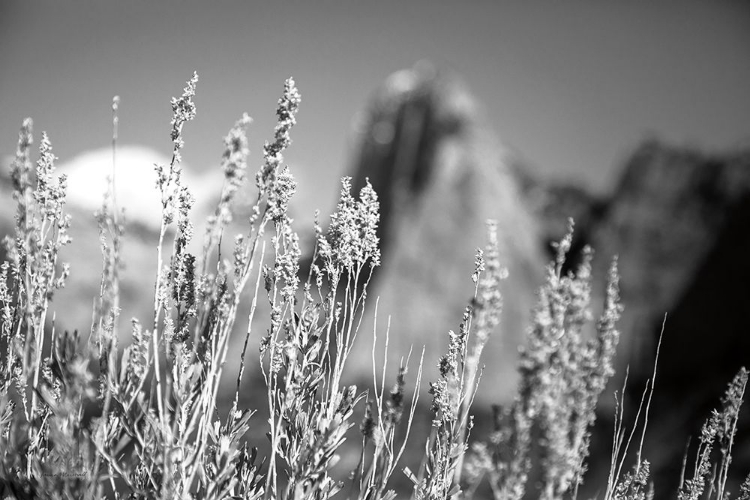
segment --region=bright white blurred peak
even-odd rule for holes
[[[154,165],[159,164],[168,166],[170,159],[154,150],[143,146],[131,145],[129,146],[118,146],[115,179],[115,188],[118,207],[124,208],[127,220],[158,230],[160,223],[161,206],[160,197],[156,184],[157,177]],[[72,205],[83,210],[93,212],[101,208],[103,196],[107,188],[107,178],[112,175],[112,151],[109,147],[83,152],[67,162],[60,164],[58,172],[68,175],[67,201]],[[187,185],[196,199],[195,213],[202,214],[207,203],[214,199],[220,191],[222,180],[221,172],[216,169],[202,175],[195,175],[183,161],[182,166],[182,184]]]

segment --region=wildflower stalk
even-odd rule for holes
[[[729,385],[721,402],[721,411],[714,409],[702,428],[699,440],[699,444],[692,478],[684,482],[678,494],[678,500],[697,500],[703,495],[708,481],[709,490],[708,497],[714,496],[718,500],[724,500],[726,496],[726,485],[733,446],[739,418],[739,413],[748,379],[748,372],[743,366]],[[717,441],[720,447],[721,461],[717,464],[713,464],[711,460],[711,453]],[[709,479],[709,474],[713,470],[715,475]]]
[[[414,484],[413,499],[440,499],[457,498],[462,494],[461,475],[464,454],[468,448],[468,439],[473,423],[470,409],[477,391],[480,375],[480,356],[490,335],[498,325],[502,306],[502,300],[499,288],[502,280],[507,277],[507,271],[500,265],[496,224],[491,220],[488,224],[488,239],[486,251],[478,250],[472,280],[475,284],[475,292],[470,304],[465,310],[458,334],[450,330],[448,352],[440,360],[438,364],[440,375],[438,381],[430,384],[430,392],[433,397],[432,409],[434,417],[430,436],[425,448],[425,455],[418,475],[409,474]],[[472,331],[474,339],[471,348],[469,342]]]
[[[365,304],[367,280],[361,277],[380,261],[377,245],[378,201],[369,183],[362,190],[358,201],[351,195],[349,179],[345,177],[337,210],[332,216],[327,236],[318,230],[317,254],[323,267],[313,266],[319,290],[325,279],[328,291],[320,305],[314,304],[307,285],[304,306],[299,314],[295,313],[299,253],[296,234],[290,229],[288,217],[275,217],[276,235],[273,240],[275,259],[274,267],[264,269],[271,312],[271,328],[262,345],[262,353],[269,358],[263,373],[268,389],[267,396],[271,417],[271,455],[266,483],[266,497],[271,498],[277,490],[277,457],[283,463],[289,482],[281,497],[331,496],[342,487],[328,476],[328,470],[337,460],[336,452],[350,426],[354,407],[363,397],[354,386],[341,386],[341,374],[360,326]],[[343,288],[341,302],[336,300],[340,284]],[[292,184],[283,178],[286,173],[279,176],[285,186]]]
[[[0,363],[0,419],[11,419],[16,404],[9,396],[10,386],[14,385],[23,409],[24,422],[19,422],[15,430],[9,425],[0,432],[0,441],[7,439],[12,444],[17,438],[12,431],[23,433],[27,440],[16,463],[16,469],[26,481],[24,489],[34,474],[39,474],[48,469],[43,457],[56,447],[60,450],[73,445],[78,433],[71,415],[80,410],[85,394],[86,376],[76,368],[73,374],[63,366],[62,375],[67,377],[67,386],[48,387],[48,382],[58,379],[50,368],[56,361],[77,362],[73,351],[68,350],[61,354],[55,347],[59,345],[54,328],[54,314],[49,357],[44,357],[46,341],[45,327],[48,308],[56,290],[62,288],[69,273],[68,265],[64,264],[58,269],[59,252],[70,240],[67,233],[70,223],[69,217],[64,211],[66,192],[66,179],[64,175],[55,178],[55,157],[46,133],[42,134],[35,171],[31,169],[32,122],[27,118],[21,128],[15,160],[11,166],[11,177],[17,209],[16,216],[15,240],[5,240],[10,261],[3,264],[1,270],[0,300],[3,304],[0,340],[7,348],[4,362]]]
[[[211,255],[216,248],[223,230],[232,220],[231,204],[237,192],[245,181],[248,155],[249,155],[248,141],[245,130],[252,122],[252,120],[245,112],[231,129],[224,139],[225,150],[222,156],[221,167],[224,175],[224,179],[219,201],[213,215],[208,218],[204,242],[201,274],[207,274]]]
[[[617,400],[617,393],[615,393],[615,405],[614,436],[609,474],[604,499],[609,500],[645,500],[648,493],[647,488],[654,486],[649,483],[650,477],[650,463],[642,457],[643,449],[655,384],[659,357],[667,316],[665,315],[657,346],[652,377],[646,383],[635,417],[632,427],[626,442],[623,420],[625,404],[624,396],[629,374],[629,367],[626,371],[621,392],[621,399]],[[621,478],[623,466],[636,430],[640,422],[641,413],[644,409],[645,402],[645,409],[639,446],[633,471]]]
[[[97,450],[104,448],[104,439],[112,431],[107,428],[112,400],[111,388],[116,367],[120,292],[119,290],[121,261],[121,248],[124,229],[124,223],[117,204],[116,189],[117,151],[119,116],[119,96],[114,96],[112,103],[112,171],[108,180],[101,210],[96,215],[99,223],[100,239],[103,262],[103,266],[98,303],[94,312],[95,320],[92,325],[91,337],[97,340],[100,371],[100,393],[104,399],[102,413],[94,439],[98,444]],[[106,461],[110,472],[110,483],[112,490],[116,491],[114,479],[114,464],[110,461]],[[97,451],[95,455],[94,470],[98,472],[103,455]],[[88,493],[94,496],[96,483],[92,481],[92,490]],[[97,495],[101,496],[101,487],[99,487]],[[111,243],[107,244],[107,235]]]
[[[360,431],[362,435],[362,444],[359,462],[352,478],[350,498],[369,499],[389,499],[396,496],[393,490],[386,490],[389,481],[404,453],[410,434],[419,397],[418,389],[420,385],[424,358],[424,347],[418,364],[415,385],[407,414],[405,393],[406,377],[412,353],[411,349],[405,359],[401,359],[395,383],[386,395],[385,382],[386,378],[390,327],[390,321],[386,328],[383,350],[383,363],[382,374],[379,383],[376,368],[377,326],[378,306],[376,301],[373,330],[373,345],[371,350],[374,386],[374,398],[366,400],[365,415],[360,425]],[[396,441],[396,431],[403,422],[406,413],[406,431],[399,446]],[[373,449],[368,460],[367,449]]]
[[[612,362],[619,336],[616,326],[620,313],[616,259],[610,269],[604,312],[597,324],[597,337],[585,341],[581,331],[590,320],[591,272],[592,251],[584,248],[583,261],[576,274],[563,274],[563,267],[573,238],[571,221],[569,233],[558,243],[556,259],[547,267],[546,284],[541,288],[527,345],[522,348],[519,368],[521,379],[518,395],[511,408],[497,413],[495,431],[488,444],[476,447],[472,463],[489,473],[494,495],[499,498],[519,499],[524,496],[530,467],[531,431],[538,424],[543,437],[541,443],[543,480],[540,496],[547,500],[557,499],[568,493],[575,493],[584,473],[591,426],[594,422],[596,402],[613,372]],[[483,474],[472,473],[474,480]]]

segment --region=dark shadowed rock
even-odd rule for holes
[[[649,141],[639,148],[627,163],[622,177],[604,211],[590,229],[592,243],[600,253],[607,255],[619,253],[622,275],[622,294],[630,312],[624,317],[623,330],[637,332],[631,335],[635,342],[629,354],[631,365],[639,363],[637,372],[644,371],[651,363],[655,349],[655,342],[664,314],[669,313],[663,354],[664,370],[661,381],[667,384],[670,344],[674,347],[689,336],[674,329],[678,322],[677,309],[689,294],[709,290],[708,284],[702,282],[700,275],[706,268],[718,265],[716,255],[727,256],[725,246],[740,250],[737,246],[743,240],[739,234],[732,238],[726,233],[737,230],[737,218],[746,217],[746,205],[750,199],[750,155],[720,156],[706,155],[694,150],[671,148],[654,141]],[[723,295],[728,304],[747,288],[739,274],[711,292]],[[693,330],[705,327],[697,336],[703,345],[718,318],[703,315],[696,311]],[[721,265],[729,265],[739,272],[743,268],[742,259],[735,258],[731,264],[726,261]],[[702,352],[699,358],[689,360],[683,356],[685,366],[695,366],[694,361],[709,361]],[[724,316],[740,312],[727,310]],[[733,334],[728,331],[724,338],[729,339]],[[725,367],[731,371],[740,367]],[[670,332],[675,332],[671,343]]]
[[[590,243],[596,250],[600,267],[613,255],[619,254],[621,295],[625,308],[621,323],[622,337],[618,369],[622,377],[626,364],[630,365],[630,414],[634,415],[645,382],[652,374],[657,342],[664,318],[668,313],[658,368],[656,389],[649,419],[649,437],[644,453],[652,462],[659,495],[676,490],[687,438],[693,435],[693,444],[712,408],[718,407],[724,390],[741,366],[750,366],[750,321],[746,312],[750,304],[750,262],[750,154],[711,155],[687,148],[673,148],[652,140],[642,145],[627,162],[622,177],[609,198],[602,203],[578,191],[556,190],[564,198],[562,206],[579,206],[578,232],[579,244]],[[743,425],[733,467],[734,492],[750,466],[747,448],[750,426]],[[547,227],[553,239],[565,229],[556,216],[547,219]],[[611,417],[613,407],[604,400],[602,418]],[[602,433],[611,433],[611,428],[603,428]]]
[[[498,219],[502,264],[511,270],[503,288],[505,305],[500,329],[490,341],[484,356],[485,368],[480,395],[482,402],[506,400],[516,384],[515,360],[544,264],[536,224],[520,196],[519,187],[493,137],[479,119],[475,103],[461,83],[451,75],[438,72],[428,64],[420,63],[412,69],[394,73],[378,91],[371,102],[360,139],[361,145],[353,167],[354,186],[356,191],[369,179],[381,201],[380,234],[383,266],[377,270],[369,294],[371,306],[380,297],[378,312],[379,337],[383,338],[387,317],[391,318],[389,359],[393,365],[414,346],[413,359],[425,344],[426,380],[435,380],[437,359],[446,349],[449,329],[457,331],[464,309],[473,293],[474,286],[470,279],[476,249],[485,245],[486,218]],[[371,367],[369,338],[360,342],[356,366]]]

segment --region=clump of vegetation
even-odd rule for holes
[[[432,427],[417,472],[400,463],[418,410],[418,391],[406,394],[409,357],[398,367],[392,389],[386,390],[386,363],[371,392],[346,383],[343,369],[364,321],[368,282],[381,257],[376,232],[379,221],[378,197],[369,184],[354,197],[349,179],[343,179],[340,200],[326,231],[317,223],[313,263],[307,277],[300,277],[301,244],[286,211],[297,186],[283,158],[301,99],[292,79],[287,80],[277,109],[278,123],[272,140],[263,146],[264,163],[254,177],[256,195],[245,233],[235,237],[230,259],[220,252],[220,241],[232,218],[232,202],[247,177],[249,116],[243,115],[226,136],[222,164],[224,184],[216,210],[209,219],[200,258],[187,250],[195,232],[190,214],[195,199],[181,178],[182,129],[196,116],[195,95],[198,77],[194,74],[179,98],[172,99],[172,161],[156,168],[162,215],[157,250],[152,319],[130,321],[132,343],[123,349],[119,344],[121,246],[125,227],[111,183],[97,218],[101,231],[102,278],[88,338],[49,326],[48,314],[55,291],[63,287],[70,269],[58,261],[60,249],[69,243],[70,218],[65,212],[65,176],[55,177],[51,142],[43,133],[35,169],[31,168],[32,124],[28,119],[22,126],[11,176],[16,206],[15,235],[5,241],[9,258],[0,268],[0,492],[4,498],[197,498],[290,499],[339,497],[389,500],[397,496],[390,483],[400,466],[413,483],[413,499],[469,498],[487,478],[496,499],[518,499],[533,494],[547,500],[575,497],[583,479],[597,401],[613,371],[612,362],[619,336],[616,326],[620,311],[616,262],[611,267],[604,311],[591,338],[584,331],[591,322],[591,250],[575,273],[562,272],[572,239],[572,225],[550,266],[520,363],[521,383],[513,405],[496,413],[495,431],[486,439],[469,440],[473,424],[471,407],[481,376],[481,352],[498,323],[503,302],[498,288],[507,273],[500,263],[496,226],[489,224],[487,248],[477,253],[472,279],[476,289],[439,363],[439,378],[430,384]],[[740,405],[748,374],[742,369],[703,430],[693,477],[683,482],[679,499],[728,498],[726,484]],[[639,450],[634,471],[621,477],[622,461],[633,435],[626,442],[620,414],[606,499],[645,499],[650,491],[649,465]],[[239,396],[251,330],[264,324],[259,361],[266,390],[267,423],[252,419],[256,408],[240,408]],[[226,415],[219,415],[217,398],[241,301],[251,303],[232,406]],[[358,430],[361,440],[358,463],[344,482],[333,473],[345,440]],[[251,426],[266,426],[271,451],[263,460],[247,438]],[[119,100],[113,100],[113,159],[116,155]],[[268,317],[255,319],[258,301],[268,301]],[[743,486],[739,498],[750,498],[750,479]],[[717,446],[721,456],[716,467],[710,459]],[[528,480],[532,473],[541,478],[538,488]],[[423,374],[419,359],[415,388]],[[355,410],[365,412],[360,422],[355,419]]]

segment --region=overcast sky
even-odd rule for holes
[[[254,2],[1,0],[0,5],[0,155],[13,154],[21,119],[32,116],[37,130],[48,130],[57,155],[65,162],[84,150],[108,146],[110,134],[110,104],[113,94],[121,95],[121,143],[143,145],[169,153],[170,97],[178,95],[194,69],[199,73],[197,120],[186,126],[185,162],[196,168],[218,164],[223,134],[245,110],[256,120],[250,132],[255,165],[261,161],[261,143],[272,135],[275,104],[287,76],[296,78],[303,100],[287,161],[303,171],[301,178],[317,178],[321,196],[333,193],[353,148],[350,131],[353,118],[386,75],[426,58],[461,75],[481,104],[481,108],[500,140],[545,172],[582,182],[599,189],[610,186],[615,169],[644,136],[656,135],[677,143],[720,149],[750,144],[750,3],[743,1],[568,1],[546,2],[452,1],[346,1]]]

